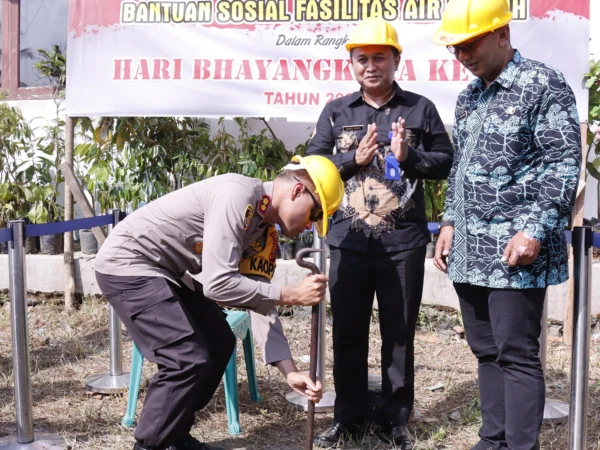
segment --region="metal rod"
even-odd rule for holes
[[[127,391],[129,384],[129,372],[123,372],[122,365],[122,328],[120,319],[110,304],[109,307],[109,335],[110,367],[109,372],[89,377],[86,381],[86,390],[93,393],[112,394]],[[111,209],[109,212],[114,215],[114,219],[113,224],[108,224],[108,232],[111,233],[114,227],[120,221],[121,213],[118,209]]]
[[[122,367],[122,331],[120,319],[112,307],[109,305],[109,323],[110,345],[110,376],[121,376],[123,372]]]
[[[546,290],[544,302],[542,318],[541,326],[540,347],[540,358],[544,375],[544,379],[546,379],[546,370],[547,348],[547,339],[548,317],[548,295]]]
[[[586,450],[589,371],[590,338],[591,328],[590,311],[592,247],[593,233],[591,227],[574,227],[572,238],[574,258],[573,275],[574,279],[573,332],[571,375],[571,392],[569,430],[569,450]]]
[[[324,370],[325,368],[326,341],[326,301],[324,301],[319,304],[319,323],[318,327],[319,331],[317,365],[317,376],[321,381],[324,393],[326,391]],[[314,262],[322,274],[327,274],[327,259],[325,253],[326,249],[325,248],[324,239],[318,235],[316,228],[314,229],[313,244],[314,248],[324,250],[321,252],[317,252],[313,254]]]
[[[317,369],[316,373],[321,382],[323,390],[323,396],[319,403],[315,406],[315,412],[317,413],[333,411],[335,399],[335,391],[326,391],[325,374],[326,334],[326,300],[319,304],[318,322]],[[314,229],[313,247],[324,252],[318,252],[314,254],[314,263],[319,268],[320,272],[326,274],[326,265],[327,259],[325,253],[326,250],[323,238],[319,237],[318,232]],[[308,401],[305,397],[293,391],[286,394],[286,400],[295,406],[308,412]]]
[[[123,374],[122,365],[122,329],[120,320],[113,308],[109,304],[109,324],[110,346],[110,376],[120,376]],[[120,220],[120,212],[117,208],[110,211],[114,217],[114,225],[110,224],[108,226],[108,233],[110,234],[115,226]]]
[[[310,357],[310,361],[309,376],[311,381],[315,382],[317,378],[318,348],[319,330],[319,320],[320,310],[319,305],[312,306],[311,319]],[[313,446],[314,432],[314,425],[315,405],[313,401],[308,401],[307,410],[307,430],[305,444],[305,450],[312,450]],[[304,255],[307,255],[312,252],[323,253],[323,249],[310,248],[306,248],[299,251],[296,255],[296,261],[299,266],[311,270],[313,275],[319,274],[320,271],[316,264],[303,260]]]
[[[17,443],[26,444],[34,441],[32,411],[28,329],[27,316],[25,262],[24,242],[25,232],[25,222],[21,220],[9,222],[13,235],[13,239],[10,243],[8,252],[10,280],[9,282],[11,310],[11,324],[12,330],[14,375],[17,434]]]

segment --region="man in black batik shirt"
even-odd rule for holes
[[[334,218],[326,243],[331,247],[330,286],[333,321],[334,377],[336,396],[333,426],[315,439],[315,444],[325,448],[335,446],[343,432],[357,432],[364,421],[368,405],[368,369],[369,329],[374,293],[377,297],[382,341],[382,402],[380,411],[390,426],[391,438],[401,450],[413,449],[407,425],[414,402],[414,334],[422,293],[426,244],[431,240],[426,218],[423,179],[446,179],[451,168],[453,151],[451,143],[434,104],[425,97],[401,89],[394,80],[402,50],[393,27],[382,19],[367,19],[358,25],[346,47],[350,54],[356,78],[361,87],[359,91],[331,102],[324,108],[307,150],[308,155],[325,155],[336,164],[345,183],[346,200]]]

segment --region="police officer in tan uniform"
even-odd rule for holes
[[[277,224],[285,236],[293,236],[315,225],[323,236],[327,231],[327,218],[335,212],[343,198],[343,183],[334,164],[322,156],[296,157],[272,183],[233,174],[222,175],[196,183],[169,194],[137,210],[116,226],[97,255],[95,266],[99,286],[139,347],[145,358],[156,363],[159,367],[149,386],[136,430],[134,450],[215,450],[221,448],[199,442],[190,435],[195,413],[210,401],[222,377],[235,344],[235,339],[217,303],[254,310],[258,314],[271,314],[276,305],[310,306],[318,303],[325,297],[327,279],[325,275],[309,276],[296,286],[276,286],[256,279],[255,274],[244,275],[244,265],[268,273],[274,263],[274,253],[264,254],[264,248],[252,248],[257,240],[269,233],[269,227]],[[291,388],[317,400],[321,394],[320,384],[311,382],[307,374],[294,372],[287,380]],[[242,262],[252,255],[259,255],[260,260]],[[188,274],[197,275],[197,280],[191,280]]]

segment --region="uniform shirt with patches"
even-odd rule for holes
[[[364,101],[360,91],[332,101],[325,106],[318,121],[314,135],[307,149],[307,155],[318,154],[328,157],[338,168],[345,183],[346,200],[334,217],[327,243],[334,246],[361,251],[393,252],[424,246],[430,239],[425,211],[423,179],[446,179],[450,170],[453,152],[450,140],[434,104],[425,97],[402,89],[394,82],[396,91],[390,100],[380,108],[375,108]],[[399,117],[405,118],[409,145],[408,158],[400,164],[402,176],[401,181],[385,180],[383,158],[391,152],[388,134]],[[379,151],[370,165],[359,167],[353,157],[371,122],[377,124]]]
[[[581,134],[574,95],[561,73],[541,63],[523,58],[516,50],[514,56],[498,78],[487,89],[482,79],[474,80],[460,95],[457,102],[453,135],[456,151],[448,186],[444,219],[454,223],[455,229],[449,261],[448,277],[455,282],[497,288],[540,288],[564,282],[568,277],[567,248],[563,232],[574,204],[581,166]],[[508,241],[520,230],[539,240],[542,245],[539,257],[530,265],[511,268],[500,260]]]
[[[255,341],[259,348],[265,364],[273,364],[281,360],[292,359],[290,348],[277,312],[275,308],[263,315],[250,312],[253,336]],[[244,250],[243,259],[240,265],[240,272],[253,280],[270,283],[276,267],[276,259],[278,244],[278,233],[274,225],[269,225],[250,247]]]
[[[270,196],[273,188],[272,184],[234,174],[226,174],[195,183],[164,196],[135,211],[116,226],[101,248],[95,260],[95,270],[106,275],[137,276],[160,276],[177,283],[188,272],[193,275],[199,274],[197,278],[203,286],[205,296],[228,306],[236,306],[252,309],[264,315],[274,307],[281,294],[281,287],[246,277],[238,272],[244,250],[249,249],[258,237],[263,235],[269,224],[263,222],[258,206],[265,196]],[[252,206],[254,213],[248,224],[248,205]]]

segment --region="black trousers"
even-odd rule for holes
[[[513,450],[533,450],[540,433],[545,403],[545,389],[543,369],[541,364],[539,339],[541,331],[541,321],[546,289],[494,289],[465,284],[454,284],[459,298],[467,340],[472,351],[478,359],[478,369],[482,423],[479,433],[480,439],[495,449],[506,448]]]
[[[377,296],[382,343],[381,354],[382,368],[382,403],[379,410],[385,418],[394,425],[407,423],[414,404],[414,340],[415,328],[421,301],[424,273],[425,247],[392,253],[359,252],[347,249],[331,247],[330,287],[333,321],[334,380],[336,395],[333,420],[346,424],[361,423],[366,416],[368,405],[368,370],[369,330],[374,294]]]
[[[162,278],[110,276],[96,273],[98,284],[146,359],[158,364],[158,371],[153,377],[149,385],[140,417],[134,434],[137,441],[146,446],[162,450],[186,436],[193,424],[195,411],[202,409],[211,399],[219,384],[236,343],[235,338],[222,312],[214,302],[204,297],[201,284],[195,282],[195,292],[186,287],[180,287]]]

